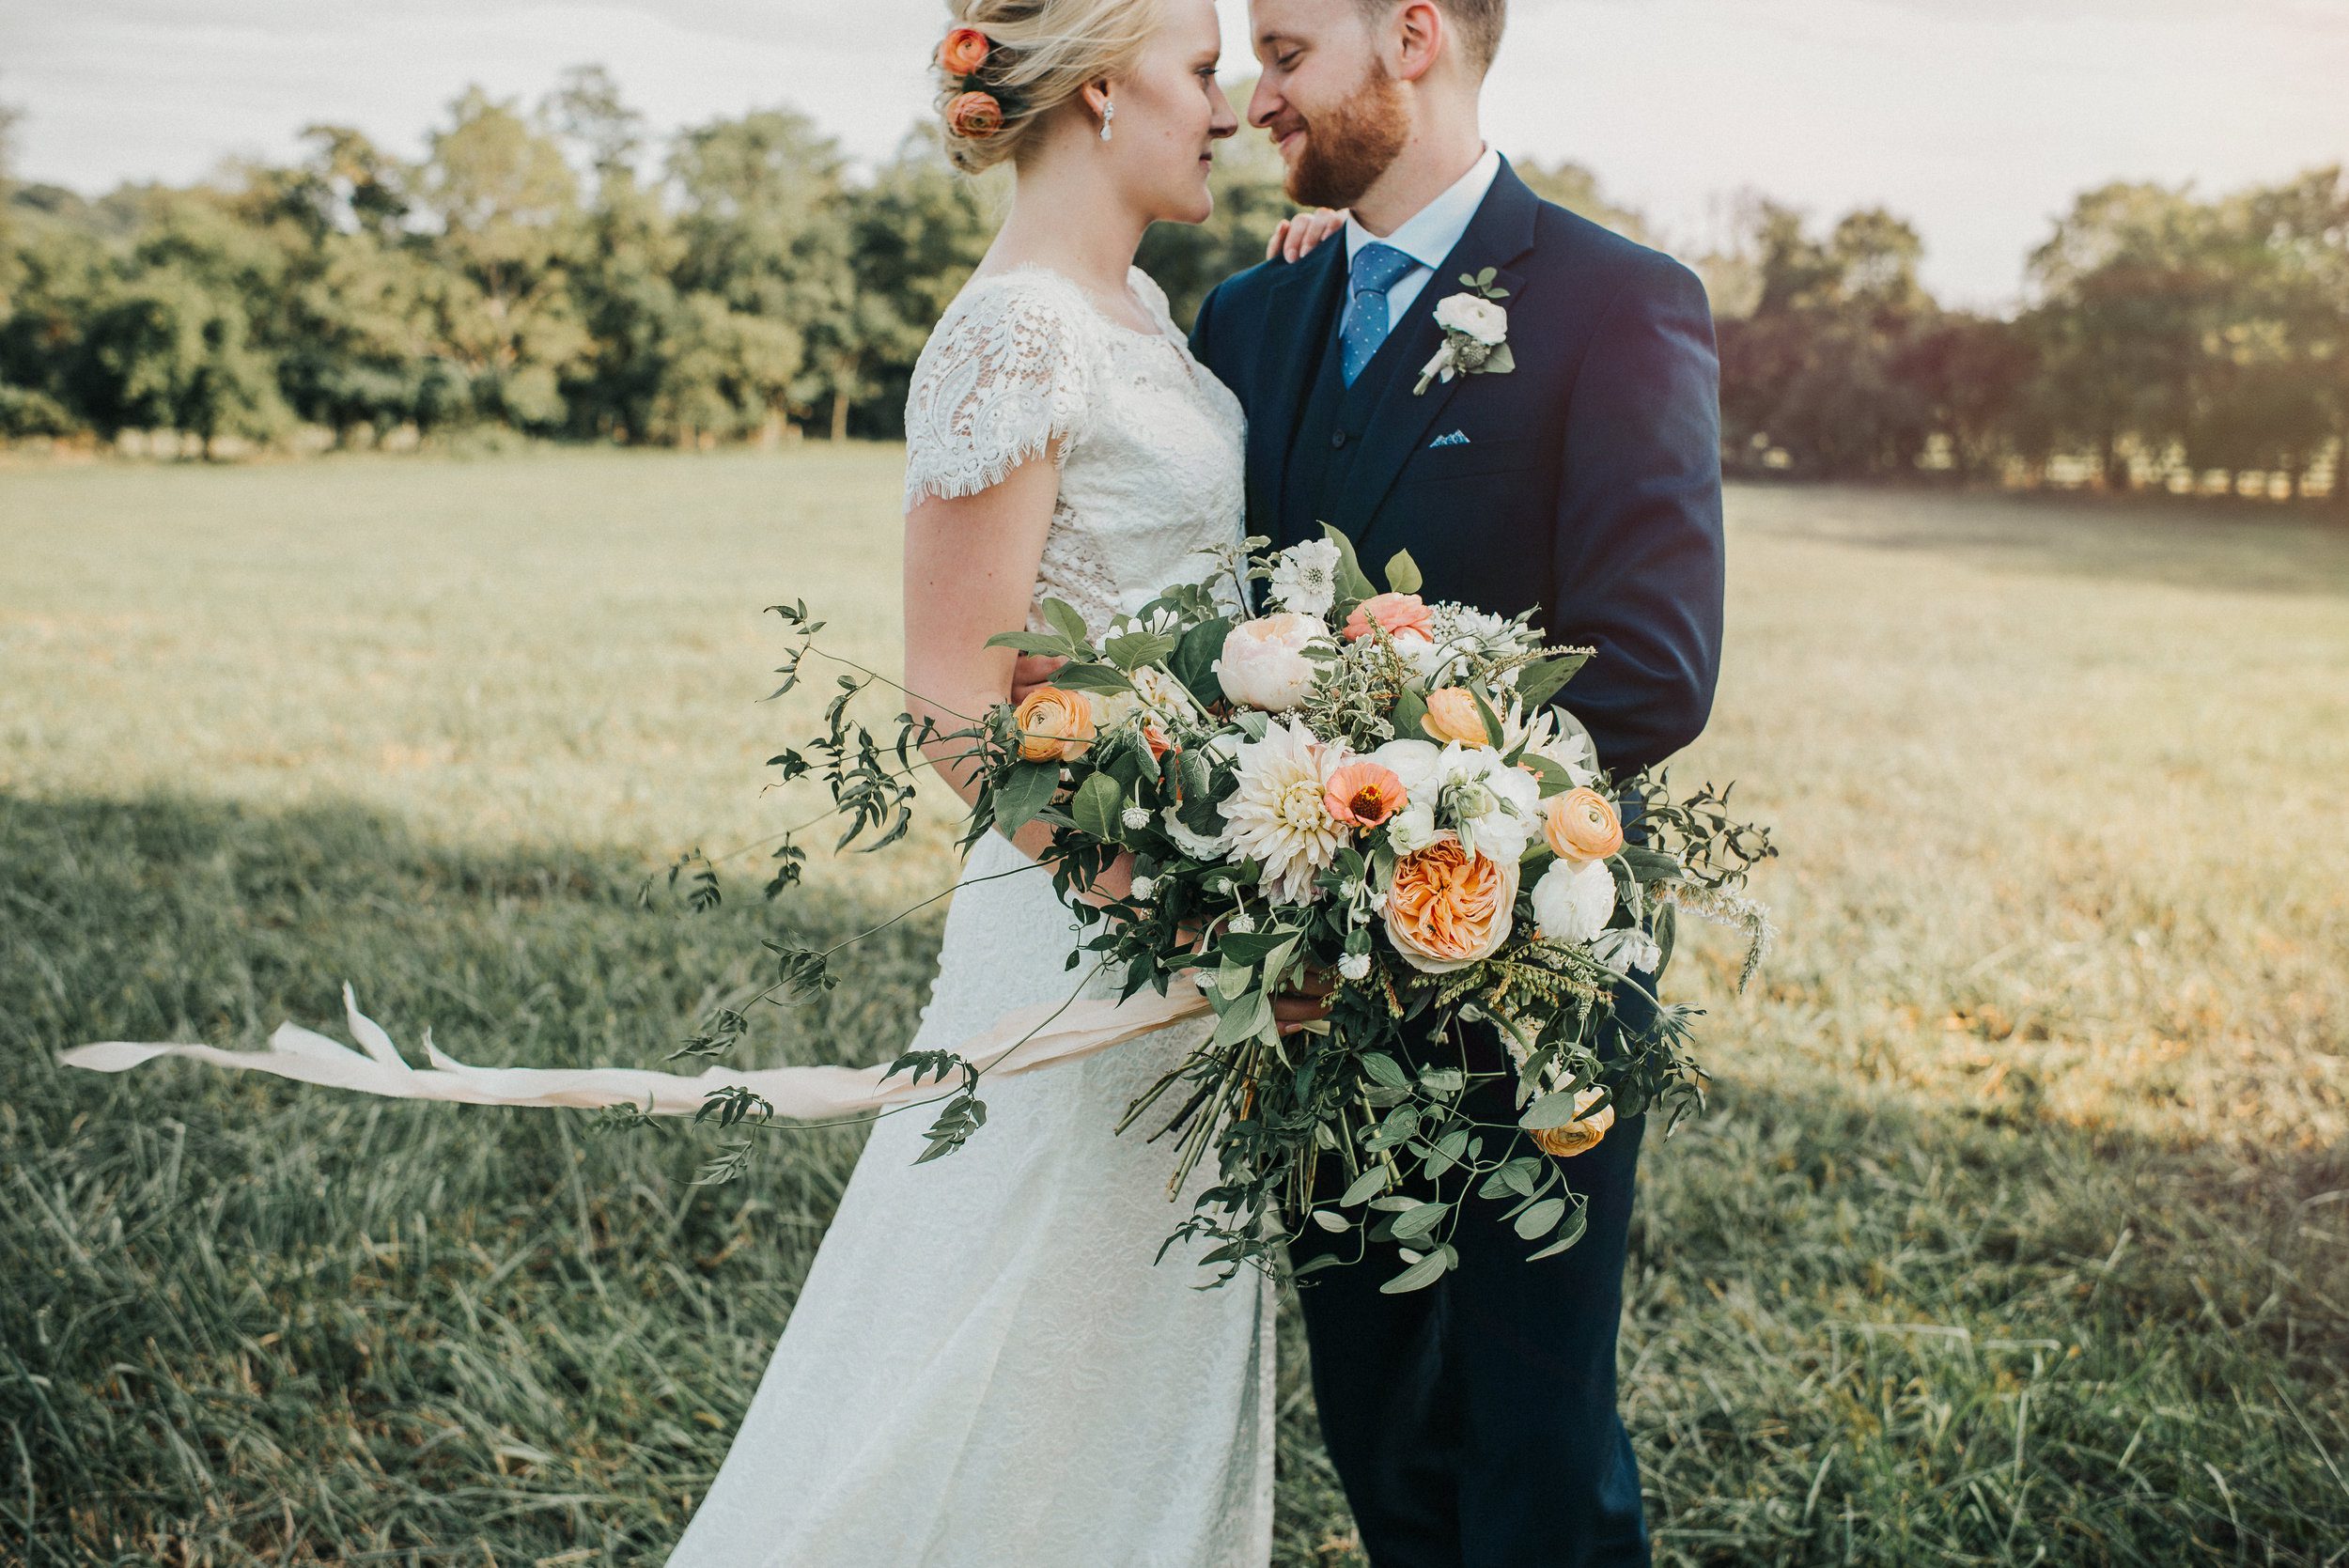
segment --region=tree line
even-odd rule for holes
[[[581,67],[532,108],[468,90],[410,162],[347,126],[311,126],[291,163],[241,163],[195,186],[128,185],[97,198],[9,179],[0,112],[0,438],[115,439],[129,431],[179,431],[206,451],[314,434],[347,446],[488,428],[551,437],[696,445],[823,430],[832,436],[895,434],[911,366],[930,326],[984,251],[1005,191],[1000,178],[962,179],[920,132],[863,174],[808,117],[784,108],[717,118],[653,144],[605,70]],[[1749,201],[1729,242],[1688,256],[1711,287],[1720,333],[1725,459],[1733,469],[1821,478],[1950,477],[2029,482],[2082,477],[2113,489],[2243,478],[2294,496],[2324,489],[2349,506],[2338,455],[2349,440],[2349,179],[2339,166],[2213,199],[2153,184],[2115,185],[2081,195],[2028,263],[2029,306],[2008,317],[1941,308],[1917,277],[1922,244],[1912,225],[1880,209],[1850,213],[1821,235],[1789,208]],[[1211,222],[1153,228],[1141,256],[1184,321],[1214,281],[1252,263],[1286,204],[1275,154],[1246,135],[1220,152]],[[1640,214],[1610,205],[1586,169],[1524,160],[1518,169],[1549,198],[1644,239]]]

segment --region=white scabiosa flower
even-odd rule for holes
[[[1212,668],[1226,695],[1235,702],[1270,713],[1283,713],[1299,706],[1312,689],[1319,670],[1305,650],[1327,638],[1327,626],[1318,618],[1299,613],[1281,612],[1237,623],[1231,629]]]
[[[1131,877],[1129,890],[1132,897],[1137,900],[1146,900],[1152,897],[1157,890],[1157,885],[1154,878],[1146,875],[1138,875]]]
[[[1371,955],[1366,953],[1350,953],[1342,956],[1337,967],[1341,977],[1351,982],[1359,982],[1368,977],[1371,967]]]
[[[1234,914],[1226,924],[1226,929],[1230,934],[1240,935],[1252,934],[1256,928],[1256,921],[1244,909]]]
[[[1317,617],[1326,617],[1334,605],[1340,552],[1334,543],[1325,539],[1303,542],[1279,553],[1273,560],[1267,590],[1271,602],[1283,611]]]
[[[1616,908],[1617,892],[1613,874],[1603,861],[1554,861],[1535,884],[1531,896],[1538,932],[1546,939],[1571,943],[1589,943],[1601,935]]]
[[[1268,725],[1264,740],[1243,743],[1237,749],[1237,788],[1220,808],[1229,827],[1233,852],[1262,863],[1268,896],[1273,904],[1308,904],[1316,898],[1315,875],[1330,865],[1348,831],[1329,814],[1324,798],[1330,776],[1345,759],[1344,748],[1322,743],[1301,722]]]
[[[1147,828],[1151,821],[1151,815],[1147,809],[1139,805],[1128,805],[1122,811],[1120,819],[1123,827],[1130,831],[1138,831]]]

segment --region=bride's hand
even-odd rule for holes
[[[1020,655],[1014,662],[1009,701],[1016,706],[1039,687],[1049,684],[1050,676],[1066,661],[1057,656],[1044,655]]]
[[[1293,263],[1310,253],[1323,241],[1344,227],[1347,215],[1345,210],[1332,210],[1325,208],[1282,220],[1268,244],[1267,259],[1281,259]]]

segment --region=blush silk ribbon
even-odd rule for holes
[[[480,1067],[464,1063],[441,1051],[425,1036],[426,1069],[410,1065],[382,1026],[362,1013],[348,984],[342,988],[350,1028],[361,1050],[289,1022],[281,1024],[262,1051],[231,1050],[201,1044],[92,1043],[61,1051],[60,1064],[115,1074],[162,1057],[177,1056],[386,1097],[500,1106],[597,1108],[624,1103],[664,1116],[696,1112],[711,1093],[739,1086],[765,1097],[782,1119],[812,1120],[887,1110],[953,1091],[934,1078],[917,1086],[905,1075],[884,1081],[887,1066],[795,1065],[746,1071],[712,1066],[693,1076],[631,1068]],[[1084,1057],[1210,1010],[1206,997],[1188,986],[1162,996],[1144,990],[1125,1001],[1083,998],[1015,1011],[953,1048],[973,1066],[997,1077],[1026,1073]]]

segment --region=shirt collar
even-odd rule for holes
[[[1346,256],[1349,263],[1362,245],[1378,241],[1404,252],[1430,271],[1439,267],[1461,239],[1498,174],[1501,155],[1488,145],[1470,167],[1457,180],[1386,237],[1373,235],[1349,213],[1346,225]]]

